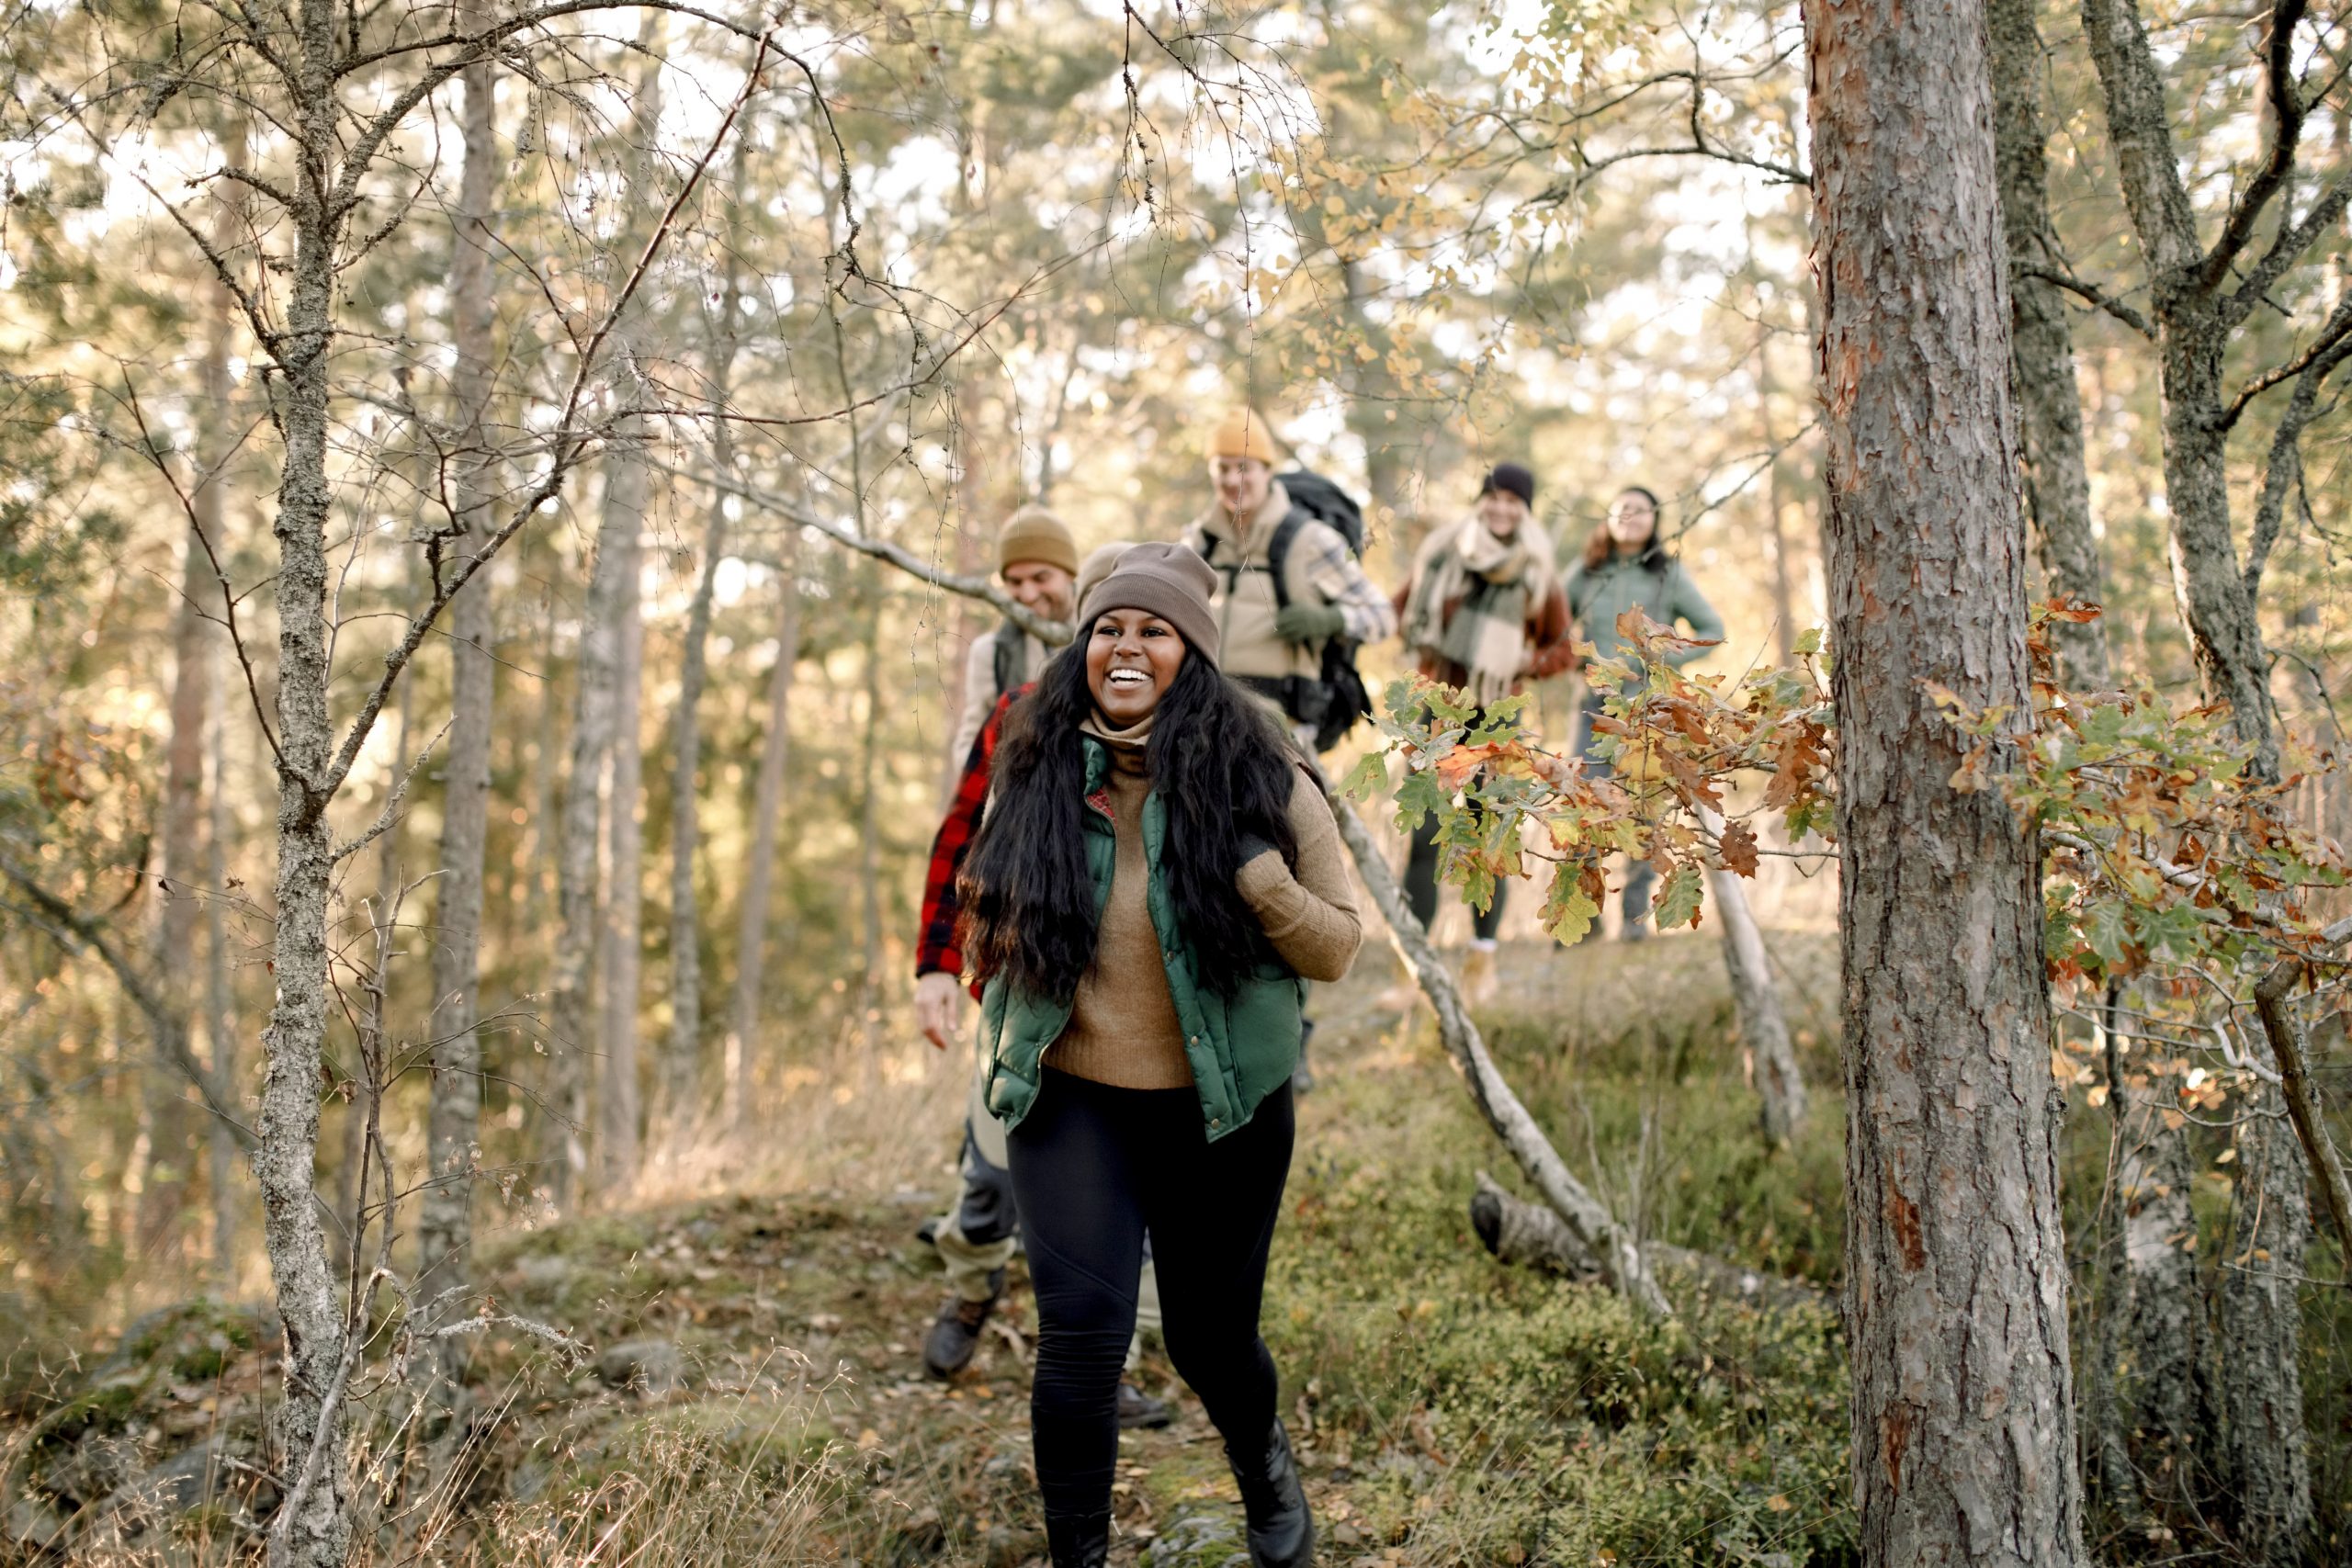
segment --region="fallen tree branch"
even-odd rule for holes
[[[1583,1281],[1600,1278],[1600,1266],[1562,1219],[1547,1207],[1528,1201],[1504,1190],[1481,1169],[1470,1208],[1473,1228],[1487,1249],[1502,1263],[1536,1268]],[[1640,1245],[1643,1257],[1652,1270],[1684,1274],[1715,1295],[1765,1307],[1809,1306],[1835,1310],[1830,1293],[1808,1282],[1743,1267],[1711,1255],[1652,1240]]]
[[[1407,964],[1435,1011],[1442,1042],[1458,1067],[1481,1114],[1578,1244],[1596,1260],[1601,1278],[1645,1311],[1664,1317],[1672,1310],[1650,1270],[1642,1250],[1605,1206],[1576,1179],[1536,1122],[1501,1076],[1460,998],[1453,976],[1441,962],[1370,834],[1350,803],[1333,794],[1318,767],[1316,771],[1344,840]]]

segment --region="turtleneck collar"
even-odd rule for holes
[[[1147,716],[1132,727],[1123,729],[1114,728],[1099,709],[1094,709],[1080,725],[1081,733],[1091,737],[1105,745],[1115,767],[1124,772],[1141,773],[1145,766],[1146,747],[1154,727],[1156,713]]]

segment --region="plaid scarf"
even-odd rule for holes
[[[1493,536],[1475,514],[1432,535],[1417,555],[1402,623],[1408,648],[1430,651],[1469,671],[1471,695],[1483,705],[1510,694],[1529,659],[1525,626],[1531,608],[1539,606],[1550,590],[1554,570],[1548,536],[1530,519],[1507,542]]]

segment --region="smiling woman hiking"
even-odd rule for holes
[[[1004,1122],[1041,1325],[1032,1397],[1035,1461],[1055,1568],[1105,1562],[1117,1436],[1115,1400],[1147,1232],[1157,1261],[1167,1350],[1224,1437],[1245,1504],[1251,1562],[1267,1568],[1311,1562],[1314,1529],[1277,1407],[1277,1374],[1257,1327],[1263,1281],[1294,1139],[1291,1073],[1299,1047],[1302,982],[1342,977],[1362,931],[1329,808],[1262,707],[1218,671],[1211,569],[1182,545],[1133,547],[1080,609],[1080,641],[1050,662],[1033,694],[1009,715],[992,803],[962,874],[967,957],[986,978],[981,1043],[989,1055],[988,1106]]]

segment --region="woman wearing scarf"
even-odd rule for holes
[[[1533,475],[1523,466],[1503,462],[1487,473],[1471,514],[1433,533],[1417,553],[1409,580],[1394,596],[1407,649],[1423,677],[1462,690],[1483,707],[1567,667],[1573,657],[1568,608],[1545,532],[1532,523]],[[1489,998],[1495,987],[1495,939],[1505,906],[1505,886],[1498,883],[1490,908],[1474,917],[1474,940],[1461,976],[1465,1002],[1475,1008]],[[1425,929],[1436,915],[1439,853],[1436,822],[1427,818],[1413,836],[1405,878],[1408,899]],[[1407,983],[1383,998],[1384,1004],[1401,1011],[1418,998],[1418,991]]]

